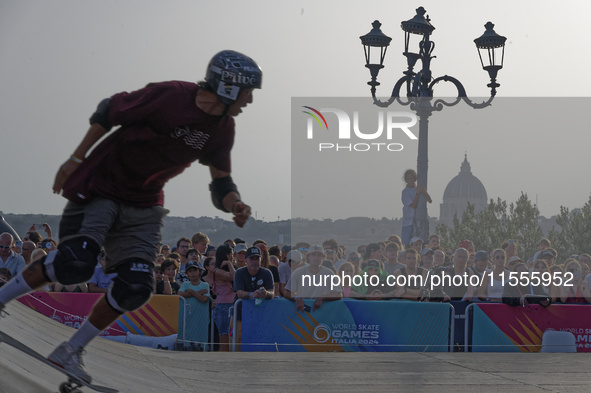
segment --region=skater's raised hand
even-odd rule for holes
[[[60,193],[62,189],[65,182],[70,176],[77,168],[81,164],[69,159],[59,168],[54,181],[53,190],[54,193]]]
[[[101,125],[97,123],[93,123],[88,130],[83,139],[70,157],[59,169],[54,182],[53,189],[54,193],[60,193],[62,190],[65,183],[70,176],[84,160],[87,153],[95,143],[101,139],[108,131]]]
[[[243,227],[246,223],[251,214],[251,208],[242,201],[237,201],[234,205],[232,211],[234,215],[233,219],[238,227]]]

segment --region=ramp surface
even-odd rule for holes
[[[591,374],[589,370],[589,354],[458,353],[206,353],[165,351],[133,346],[97,338],[86,348],[85,365],[96,383],[118,389],[123,393],[144,392],[168,393],[205,391],[210,392],[381,392],[435,392],[439,393],[486,392],[559,392],[563,393],[588,391],[591,386]],[[13,393],[54,393],[64,378],[62,374],[7,345],[0,344],[0,392]],[[5,308],[9,315],[0,319],[0,329],[37,350],[47,356],[59,343],[68,339],[74,330],[42,315],[17,302],[12,302]]]

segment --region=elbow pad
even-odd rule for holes
[[[108,131],[112,128],[112,124],[110,124],[109,119],[109,113],[111,98],[106,98],[101,101],[98,105],[97,109],[89,119],[90,124],[98,123],[99,124]]]
[[[225,177],[213,179],[209,186],[211,194],[213,205],[218,209],[225,212],[231,212],[224,207],[222,202],[224,198],[227,194],[231,192],[235,192],[239,194],[236,185],[232,179],[230,175]]]

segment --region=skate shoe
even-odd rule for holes
[[[48,360],[84,381],[90,384],[91,382],[91,376],[85,371],[82,356],[85,351],[83,348],[75,349],[67,342],[63,342],[49,355]]]

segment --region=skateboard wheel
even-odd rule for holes
[[[60,384],[59,389],[60,393],[82,393],[82,391],[76,387],[74,387],[70,384],[66,382],[62,382],[64,383]]]

